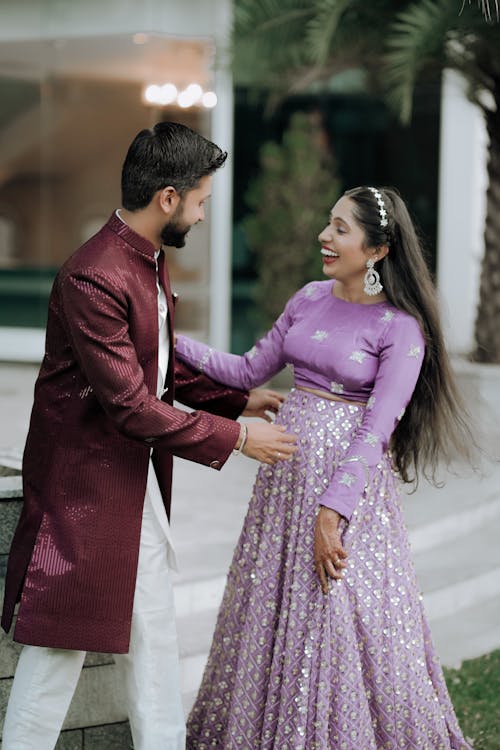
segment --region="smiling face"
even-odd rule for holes
[[[354,202],[344,195],[334,206],[330,215],[330,221],[320,234],[318,238],[321,244],[321,253],[323,257],[323,271],[325,275],[340,282],[348,289],[362,291],[366,270],[366,263],[369,258],[380,259],[388,251],[384,248],[365,247],[366,238],[364,231],[356,221],[353,214]]]

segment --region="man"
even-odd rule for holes
[[[9,631],[16,601],[20,601],[14,638],[25,645],[17,668],[4,726],[3,750],[47,750],[54,747],[82,667],[86,650],[113,653],[124,685],[135,750],[183,750],[184,724],[178,677],[178,659],[169,565],[173,560],[168,522],[173,454],[220,470],[232,450],[243,447],[246,455],[270,463],[294,453],[294,439],[273,424],[253,423],[246,428],[225,417],[237,418],[247,397],[179,368],[177,377],[174,368],[173,301],[161,245],[183,246],[189,227],[204,219],[204,205],[210,194],[212,174],[227,158],[216,145],[177,123],[160,123],[151,130],[141,131],[131,144],[122,171],[122,209],[113,214],[107,224],[63,265],[55,281],[49,304],[46,351],[35,389],[35,398],[23,461],[24,505],[9,557],[2,625]],[[272,392],[249,396],[250,414],[278,405]],[[173,408],[175,381],[180,385],[175,396],[190,406],[206,408],[192,413]]]

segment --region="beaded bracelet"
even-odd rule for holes
[[[246,424],[242,424],[243,432],[243,437],[241,440],[239,448],[235,449],[233,449],[233,455],[237,455],[241,454],[243,450],[247,440],[248,434],[248,429]]]

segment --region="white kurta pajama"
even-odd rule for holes
[[[129,650],[128,654],[114,654],[117,676],[125,689],[127,708],[135,750],[185,750],[185,723],[180,690],[180,675],[173,592],[168,569],[177,569],[169,524],[153,466],[150,460],[145,497]],[[81,672],[86,652],[24,645],[20,656],[12,688],[3,730],[3,750],[53,750],[57,740]],[[158,375],[157,396],[163,395],[168,362],[167,302],[157,274],[159,339],[158,344]]]

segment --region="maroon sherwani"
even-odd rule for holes
[[[24,504],[11,549],[7,572],[2,626],[9,631],[16,601],[21,600],[13,638],[22,643],[59,648],[117,653],[128,652],[143,507],[151,447],[156,471],[167,514],[170,508],[172,458],[173,454],[218,469],[225,463],[239,435],[239,425],[230,419],[206,413],[213,410],[236,419],[246,403],[246,394],[220,386],[173,361],[173,302],[163,257],[160,253],[158,273],[167,298],[170,347],[169,366],[162,400],[156,397],[158,366],[158,325],[155,247],[113,215],[105,226],[63,265],[54,283],[49,305],[45,358],[35,387],[35,398],[23,462]],[[172,407],[174,397],[192,407],[205,409],[190,413]]]

